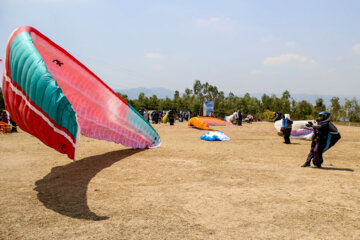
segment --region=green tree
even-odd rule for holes
[[[261,112],[263,112],[267,110],[273,110],[273,98],[272,98],[265,94],[263,94],[261,98]]]
[[[202,85],[200,81],[201,80],[195,80],[193,87],[193,93],[197,96],[202,97]]]
[[[159,100],[156,95],[152,95],[148,100],[146,106],[145,104],[145,109],[159,109]]]
[[[173,108],[173,101],[169,98],[167,96],[164,100],[160,100],[159,103],[159,105],[157,109],[162,110],[168,110]]]
[[[334,121],[338,121],[340,119],[341,113],[341,106],[339,100],[339,98],[337,97],[332,97],[330,101],[331,101],[330,114],[331,112],[331,120]]]
[[[195,109],[196,107],[197,111],[192,113],[194,114],[201,115],[202,109],[202,103],[204,99],[203,89],[203,85],[201,84],[200,80],[195,80],[195,82],[193,86],[193,91],[195,96],[199,99],[200,103],[199,105],[199,102],[195,102],[190,105],[192,105],[191,108]]]
[[[316,98],[316,102],[315,105],[313,109],[313,114],[311,114],[315,117],[317,117],[319,113],[326,110],[326,107],[322,98],[318,98],[317,100]]]
[[[191,96],[193,93],[193,91],[191,89],[187,88],[185,89],[185,93],[187,96]]]
[[[282,107],[283,103],[282,103],[281,99],[280,99],[274,94],[271,96],[272,100],[272,107],[274,112],[280,112],[284,113]]]
[[[129,102],[128,96],[126,94],[122,94],[119,92],[116,93],[124,100],[124,101]]]
[[[285,114],[286,113],[291,113],[291,109],[290,104],[291,95],[290,95],[289,91],[285,90],[282,95],[281,100],[281,112]]]
[[[152,108],[148,108],[148,99],[145,95],[145,93],[141,92],[138,97],[138,99],[133,101],[133,107],[138,110],[150,109]]]
[[[305,100],[302,100],[296,104],[296,107],[294,113],[294,118],[299,119],[307,119],[312,118],[313,107],[310,103]]]
[[[354,97],[352,100],[346,99],[345,103],[343,107],[344,112],[346,113],[346,118],[351,122],[360,122],[360,107],[358,104],[356,99]]]

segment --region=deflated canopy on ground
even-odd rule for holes
[[[190,119],[188,123],[188,126],[192,126],[200,129],[209,130],[215,130],[209,127],[211,126],[231,126],[232,124],[226,121],[221,120],[216,118],[208,117],[194,117]]]
[[[230,141],[230,138],[227,136],[221,131],[211,131],[206,134],[204,134],[199,138],[206,141]]]
[[[134,148],[151,148],[160,146],[161,142],[159,135],[141,115],[111,89],[105,83],[70,54],[32,27],[22,26],[14,31],[9,39],[6,51],[5,65],[3,81],[3,91],[6,109],[10,112],[12,119],[25,131],[37,137],[45,144],[74,159],[79,140],[80,134],[97,139],[110,141]]]
[[[292,125],[291,136],[291,138],[307,140],[311,140],[314,133],[313,129],[312,128],[308,128],[307,129],[306,124],[308,124],[309,120],[301,120],[299,121],[294,121]],[[277,131],[279,135],[282,135],[281,128],[282,124],[282,120],[277,120],[276,122],[275,120],[274,126]],[[310,121],[314,124],[315,124],[315,121]]]

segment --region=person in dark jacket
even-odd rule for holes
[[[307,158],[306,162],[302,165],[300,166],[303,167],[307,167],[311,166],[311,161],[314,157],[314,150],[316,145],[317,135],[317,131],[314,131],[312,138],[311,146],[310,151]],[[306,123],[306,128],[308,129],[312,129],[313,124],[310,120],[307,125]]]
[[[3,123],[9,124],[9,119],[8,114],[6,110],[2,110],[1,113],[0,117],[0,121],[5,122]]]
[[[11,115],[10,118],[10,123],[12,127],[11,132],[19,132],[17,130],[17,126],[16,122],[15,122],[11,119]]]
[[[273,114],[272,120],[275,122],[282,119],[283,115],[282,113],[278,112],[273,112],[274,116]]]
[[[323,161],[323,153],[336,144],[336,143],[341,137],[341,136],[336,127],[329,120],[330,116],[330,112],[320,112],[319,115],[319,119],[317,119],[318,125],[313,125],[309,124],[308,127],[312,127],[314,129],[314,133],[313,140],[311,146],[310,152],[306,161],[301,167],[309,167],[312,159],[315,168],[321,168]]]
[[[242,126],[242,113],[240,109],[239,109],[237,113],[238,113],[237,124],[237,125]]]
[[[170,110],[168,114],[169,121],[170,125],[174,125],[175,119],[175,111],[174,110]]]
[[[292,128],[293,121],[291,119],[289,114],[286,114],[282,116],[282,124],[281,131],[283,132],[284,138],[284,143],[287,144],[291,144],[290,139],[291,132]]]
[[[155,124],[158,124],[159,118],[159,112],[155,110],[155,111],[152,112],[152,119]]]

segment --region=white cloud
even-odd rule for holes
[[[201,18],[196,20],[196,23],[198,27],[211,27],[220,30],[232,30],[235,24],[237,24],[237,21],[230,18],[223,18],[215,17],[212,17],[208,18]]]
[[[153,70],[160,71],[165,69],[165,67],[163,65],[159,64],[155,65],[153,65],[152,68]]]
[[[161,58],[162,56],[160,53],[152,52],[148,53],[147,53],[143,56],[146,58]]]
[[[285,54],[275,57],[267,57],[264,61],[264,65],[269,65],[267,66],[274,65],[280,65],[285,64],[291,62],[305,63],[312,64],[316,64],[316,61],[307,57],[308,56],[303,56],[295,54]]]
[[[355,44],[352,48],[352,49],[356,54],[360,54],[360,43]]]
[[[289,42],[285,42],[285,46],[288,47],[293,47],[297,45],[296,42],[292,41],[287,41]]]
[[[261,74],[264,72],[262,70],[258,69],[254,69],[250,71],[251,76],[252,75],[256,75]]]

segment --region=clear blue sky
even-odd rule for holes
[[[160,87],[183,91],[186,87],[191,88],[195,79],[215,85],[224,92],[245,93],[280,93],[286,89],[293,93],[299,93],[360,96],[360,1],[324,1],[320,0],[302,1],[249,1],[233,0],[205,1],[185,0],[173,1],[147,0],[143,1],[69,0],[0,0],[0,58],[3,58],[8,37],[15,28],[22,25],[29,25],[36,28],[73,55],[113,88]]]

